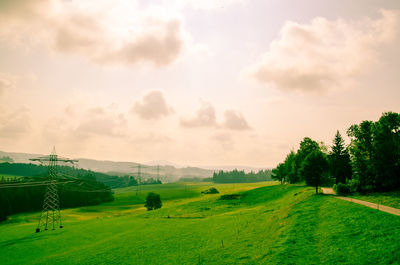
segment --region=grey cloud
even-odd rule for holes
[[[233,130],[246,130],[250,129],[250,127],[248,123],[241,113],[238,112],[233,110],[226,110],[224,114],[225,119],[223,125],[226,128]]]
[[[151,91],[144,96],[141,102],[136,102],[133,107],[132,111],[137,114],[143,119],[149,120],[150,119],[159,119],[164,116],[167,116],[173,112],[171,107],[169,107],[166,101],[162,92],[160,91]]]
[[[195,117],[188,119],[181,119],[180,122],[181,126],[190,128],[193,127],[217,127],[216,114],[215,108],[209,103],[207,102],[202,102],[202,106],[201,107],[197,112]]]
[[[375,19],[365,18],[357,21],[340,19],[332,21],[322,18],[315,18],[308,24],[300,24],[292,22],[286,22],[280,33],[280,38],[271,43],[268,51],[258,65],[254,66],[251,74],[262,84],[273,84],[278,89],[290,91],[320,92],[329,89],[333,89],[348,86],[357,75],[365,71],[379,59],[379,52],[384,45],[392,43],[399,35],[400,11],[381,10],[381,18]]]

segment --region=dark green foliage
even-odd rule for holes
[[[292,176],[291,183],[296,183],[305,180],[300,171],[303,166],[303,163],[308,155],[313,152],[316,151],[320,151],[320,149],[319,144],[315,141],[308,137],[305,137],[300,144],[300,147],[296,154],[294,158],[294,171]]]
[[[336,184],[342,183],[346,185],[350,193],[357,191],[362,192],[400,190],[400,114],[391,112],[383,113],[378,122],[364,121],[357,125],[353,125],[348,129],[347,133],[351,140],[350,145],[346,148],[343,138],[337,130],[331,149],[328,156],[329,166],[329,174],[326,172],[318,185],[331,185],[333,179]],[[273,178],[291,183],[299,182],[305,180],[307,184],[311,182],[306,179],[304,164],[309,154],[315,152],[326,153],[326,148],[323,143],[319,144],[306,136],[301,143],[299,150],[295,153],[292,151],[286,158],[284,162],[279,164],[273,171]],[[307,161],[308,165],[306,166],[311,168],[310,161]]]
[[[359,125],[353,125],[348,129],[348,134],[351,138],[350,151],[354,177],[359,182],[359,190],[364,192],[373,190],[380,191],[400,189],[400,116],[398,113],[388,112],[383,114],[378,122],[364,121]]]
[[[271,180],[271,170],[261,170],[256,173],[252,172],[248,173],[246,173],[243,171],[239,171],[235,169],[235,170],[226,172],[222,171],[222,170],[218,172],[214,172],[212,181],[216,183],[246,183],[259,182]]]
[[[3,177],[0,181],[9,184],[14,183],[16,187],[0,188],[0,221],[5,220],[7,216],[16,213],[41,210],[43,202],[45,190],[45,186],[29,186],[20,187],[21,183],[47,181],[47,175],[48,167],[40,165],[16,163],[0,163],[0,174],[7,174],[19,176],[25,176],[6,182]],[[96,179],[103,177],[104,174],[87,170],[74,168],[66,166],[57,167],[60,177],[60,182],[74,180],[72,182],[59,185],[60,208],[65,208],[98,204],[104,202],[113,201],[112,190],[103,183],[97,181]]]
[[[307,156],[303,162],[300,171],[301,176],[305,180],[307,185],[314,186],[316,189],[316,193],[318,193],[318,187],[324,183],[324,177],[325,179],[329,167],[327,159],[325,154],[318,150],[314,150],[309,154]]]
[[[102,183],[96,181],[89,176],[84,176],[84,177],[71,183],[59,184],[59,190],[60,208],[66,208],[100,204],[98,203],[113,201],[113,197],[111,189]],[[6,219],[8,215],[24,212],[37,211],[41,210],[43,202],[46,186],[31,186],[18,187],[0,188],[0,222]],[[21,178],[14,182],[8,182],[8,184],[15,183],[15,186],[21,185],[22,182],[34,182],[47,180],[45,177],[38,177],[34,178]],[[60,182],[65,181],[66,180],[60,180]]]
[[[300,171],[307,156],[311,153],[315,151],[321,151],[319,144],[315,141],[308,137],[305,137],[300,144],[299,150],[297,152],[291,151],[286,157],[284,162],[279,164],[272,172],[272,178],[279,180],[282,183],[286,182],[293,183],[297,183],[305,180]]]
[[[284,163],[280,163],[276,168],[272,170],[272,174],[271,176],[272,178],[277,180],[281,182],[281,184],[283,184],[285,180],[286,172],[285,164]]]
[[[349,129],[347,133],[351,138],[351,142],[349,148],[350,152],[352,156],[352,164],[354,177],[358,179],[360,183],[360,187],[364,189],[370,189],[374,186],[375,182],[375,172],[372,161],[373,157],[373,129],[374,123],[371,121],[364,121],[359,125],[352,125]]]
[[[389,112],[382,115],[378,122],[376,122],[374,128],[373,151],[373,161],[374,171],[376,175],[376,180],[374,188],[378,190],[387,190],[395,187],[400,188],[400,114],[391,112]]]
[[[344,141],[339,131],[337,131],[333,143],[331,150],[329,153],[330,171],[332,177],[335,178],[335,184],[342,183],[346,183],[347,180],[351,178],[352,174],[352,170],[351,166],[350,157],[348,150],[346,149]]]
[[[288,183],[293,183],[297,181],[298,181],[298,177],[296,175],[295,161],[296,155],[294,151],[291,151],[286,157],[284,163],[284,167],[285,181],[290,182]]]
[[[145,206],[147,209],[148,210],[153,210],[158,209],[162,207],[162,203],[161,200],[160,195],[152,192],[149,192],[146,198],[146,202]]]
[[[338,183],[333,186],[333,188],[338,195],[348,195],[350,193],[350,189],[346,184],[342,183]]]
[[[61,175],[65,175],[77,177],[81,178],[83,176],[90,176],[96,180],[103,183],[112,188],[134,186],[138,185],[138,181],[135,177],[126,175],[121,177],[117,176],[112,176],[104,173],[83,169],[79,169],[68,166],[58,166],[57,170]],[[20,176],[38,176],[47,174],[47,166],[33,164],[17,163],[9,163],[0,163],[0,174],[4,174]],[[162,184],[161,180],[155,179],[150,177],[149,179],[141,180],[140,185],[155,184]]]
[[[220,200],[234,200],[239,199],[243,196],[240,194],[224,194],[226,195],[222,195],[220,198]]]
[[[201,192],[201,193],[206,194],[217,194],[220,192],[214,187],[212,187],[206,190]]]

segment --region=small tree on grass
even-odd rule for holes
[[[146,202],[145,206],[147,209],[148,210],[154,210],[162,207],[162,203],[161,200],[160,195],[152,192],[149,192],[146,198]]]
[[[316,187],[316,193],[318,193],[318,187],[322,185],[324,181],[325,175],[329,167],[329,165],[325,154],[318,150],[316,150],[307,155],[307,156],[303,162],[301,167],[300,172],[305,181],[307,185]]]

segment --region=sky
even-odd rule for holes
[[[376,120],[386,111],[400,112],[400,52],[400,0],[356,0],[350,1],[290,0],[98,0],[0,0],[0,151],[49,154],[54,145],[59,154],[67,157],[140,162],[167,160],[181,165],[202,166],[237,165],[263,167],[275,167],[292,150],[297,150],[300,141],[306,136],[330,145],[337,129],[345,136],[347,128],[364,120]]]

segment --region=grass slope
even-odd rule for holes
[[[292,185],[282,185],[265,186],[273,183],[232,184],[186,183],[179,184],[153,185],[144,186],[137,197],[135,187],[120,189],[116,191],[114,202],[97,206],[63,210],[65,228],[36,234],[34,231],[37,214],[23,214],[14,216],[7,222],[0,225],[0,247],[2,255],[2,264],[262,264],[363,264],[368,263],[383,264],[400,263],[400,228],[400,218],[395,216],[328,196],[314,195],[312,188]],[[163,201],[163,209],[147,212],[143,206],[144,198],[149,190],[160,194]],[[210,187],[215,185],[221,193],[214,195],[203,195],[199,192]],[[239,199],[220,200],[221,194],[239,194]]]
[[[348,196],[357,199],[371,202],[400,209],[400,191],[395,191],[393,192],[389,192],[373,193],[365,195],[354,195]]]

